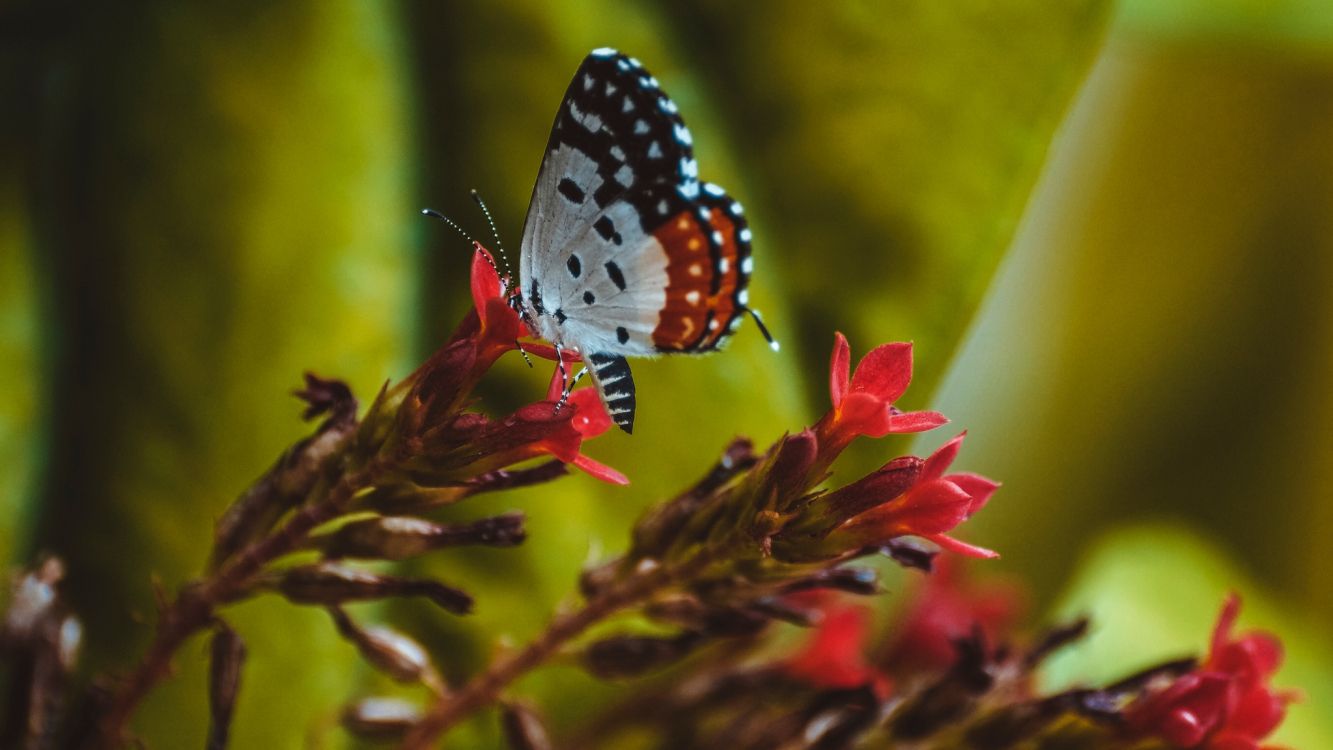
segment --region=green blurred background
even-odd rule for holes
[[[1278,630],[1292,651],[1280,681],[1308,691],[1281,738],[1296,748],[1333,747],[1329,628],[1333,617],[1333,293],[1333,6],[1321,1],[898,0],[894,2],[424,2],[45,3],[0,1],[0,558],[13,565],[52,550],[70,562],[70,594],[88,626],[87,669],[124,668],[149,636],[154,579],[171,588],[201,570],[214,518],[304,427],[290,392],[305,369],[347,378],[364,398],[426,355],[467,307],[467,246],[416,212],[430,205],[485,233],[466,190],[480,189],[514,250],[547,131],[568,78],[589,48],[610,44],[639,56],[677,102],[694,132],[702,173],[746,203],[757,241],[754,298],[785,346],[777,356],[749,329],[722,356],[637,363],[641,407],[637,434],[601,437],[588,452],[632,476],[630,488],[608,488],[580,475],[531,492],[480,499],[455,510],[463,518],[517,507],[529,512],[530,543],[520,549],[447,554],[427,565],[478,595],[478,613],[464,621],[409,607],[387,614],[441,647],[445,671],[460,679],[490,656],[496,637],[522,642],[570,592],[580,566],[619,551],[639,510],[694,478],[736,432],[764,442],[814,419],[826,406],[826,361],[834,329],[847,332],[857,354],[883,340],[915,340],[918,376],[904,406],[941,408],[970,434],[959,465],[1002,479],[1006,487],[961,535],[1004,553],[990,568],[1030,580],[1041,617],[1092,611],[1101,623],[1090,642],[1053,665],[1052,682],[1111,675],[1203,645],[1224,590],[1238,587],[1250,602],[1244,621]],[[234,611],[252,656],[237,720],[236,747],[337,747],[336,705],[380,684],[363,673],[321,614],[261,599]],[[155,693],[136,726],[156,747],[199,746],[204,729],[203,648],[184,649],[177,679]],[[520,685],[565,727],[614,692],[558,667]],[[539,397],[547,374],[506,359],[484,395],[495,410]],[[845,480],[897,453],[927,451],[952,431],[855,450],[838,469]],[[493,720],[467,727],[457,746],[495,746]]]

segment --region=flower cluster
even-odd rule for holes
[[[1240,599],[1233,594],[1225,602],[1214,631],[1208,656],[1199,667],[1144,695],[1125,712],[1127,723],[1138,734],[1158,737],[1180,748],[1204,748],[1208,750],[1259,750],[1261,741],[1275,730],[1284,717],[1287,704],[1296,698],[1293,692],[1276,690],[1268,684],[1283,660],[1281,644],[1272,634],[1257,631],[1238,636],[1232,633],[1240,610]]]
[[[650,727],[665,747],[832,748],[900,746],[985,748],[1078,747],[1129,750],[1146,742],[1206,750],[1260,750],[1294,696],[1268,685],[1281,659],[1280,645],[1267,633],[1232,634],[1240,601],[1227,601],[1206,660],[1169,662],[1104,688],[1039,695],[1032,673],[1049,653],[1083,635],[1086,621],[1056,628],[1026,643],[1012,631],[1023,603],[1021,590],[1001,580],[972,581],[958,565],[998,554],[957,537],[958,528],[988,504],[999,484],[982,475],[953,469],[966,434],[958,434],[927,456],[899,456],[857,480],[829,485],[836,459],[854,440],[928,431],[949,421],[937,412],[898,409],[912,378],[912,345],[894,342],[871,349],[853,370],[849,343],[836,334],[829,370],[830,408],[812,426],[783,436],[762,453],[738,437],[699,481],[641,516],[622,555],[585,570],[579,581],[583,605],[560,613],[532,643],[499,657],[465,685],[447,685],[438,654],[398,629],[359,622],[343,605],[391,598],[418,597],[449,617],[469,614],[474,597],[458,586],[363,564],[401,562],[457,545],[512,547],[527,538],[523,514],[507,513],[458,522],[431,514],[478,494],[549,482],[575,467],[599,480],[624,485],[625,475],[586,456],[582,448],[612,425],[594,389],[563,392],[569,365],[552,346],[520,340],[527,330],[489,253],[478,244],[471,266],[472,307],[447,342],[403,382],[383,389],[363,415],[346,384],[309,375],[299,395],[319,427],[289,450],[219,518],[206,576],[183,587],[159,612],[157,636],[137,669],[94,702],[95,718],[69,734],[72,745],[118,745],[137,702],[168,673],[172,656],[190,637],[211,630],[209,747],[225,747],[247,656],[245,643],[224,617],[227,605],[267,592],[328,612],[332,628],[374,669],[396,682],[425,689],[428,705],[400,697],[365,697],[345,707],[341,724],[355,736],[423,748],[481,709],[499,703],[504,732],[512,747],[549,747],[552,740],[536,708],[501,695],[507,686],[558,655],[571,658],[602,680],[642,679],[620,706],[589,720],[568,747],[613,744],[625,729]],[[34,676],[27,691],[28,739],[46,735],[72,671],[82,629],[55,596],[60,564],[50,561],[20,581],[0,633],[0,651],[23,660]],[[474,389],[498,358],[519,348],[557,362],[545,398],[496,417],[471,408]],[[928,575],[887,629],[857,598],[881,593],[877,571],[855,561],[876,554]],[[805,639],[782,637],[787,625],[810,629]]]

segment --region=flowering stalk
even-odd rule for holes
[[[503,298],[504,286],[489,255],[479,246],[472,265],[473,308],[447,342],[405,381],[382,391],[360,420],[355,399],[345,384],[308,375],[306,388],[297,394],[307,402],[306,418],[326,417],[314,434],[294,446],[219,519],[207,576],[185,585],[159,613],[155,637],[138,666],[118,684],[102,708],[95,731],[101,746],[122,744],[129,719],[142,697],[169,673],[172,656],[186,640],[210,626],[227,635],[216,653],[231,655],[214,667],[218,675],[231,675],[239,669],[239,637],[219,619],[223,606],[267,591],[276,592],[294,603],[334,607],[334,623],[372,665],[398,679],[412,679],[439,693],[441,682],[421,650],[400,634],[380,628],[361,628],[335,607],[343,602],[399,596],[423,596],[456,615],[471,611],[471,595],[437,581],[377,575],[331,561],[279,571],[269,567],[289,553],[317,548],[328,558],[401,560],[460,543],[511,547],[525,538],[521,516],[511,514],[460,525],[441,525],[418,515],[479,493],[547,481],[563,475],[567,463],[609,482],[624,483],[623,475],[581,454],[582,443],[604,432],[611,423],[594,395],[580,390],[561,406],[553,398],[525,406],[498,420],[466,409],[475,385],[500,355],[517,348],[522,323]],[[214,717],[229,718],[239,676],[219,681]],[[318,534],[319,529],[339,520],[349,521],[336,529]],[[537,343],[527,347],[539,355],[552,353]],[[527,462],[544,456],[555,459],[532,467]]]
[[[945,473],[959,451],[961,435],[928,458],[900,457],[867,477],[830,492],[820,488],[834,459],[854,438],[924,430],[946,421],[934,412],[903,413],[892,406],[911,380],[911,346],[888,344],[869,352],[851,375],[847,341],[838,334],[830,370],[832,408],[814,427],[781,438],[763,456],[755,456],[745,440],[730,446],[716,467],[690,490],[649,510],[634,527],[630,549],[620,558],[586,572],[580,585],[588,601],[581,609],[558,617],[528,646],[496,662],[457,692],[442,696],[406,736],[405,748],[425,748],[460,720],[497,699],[506,686],[579,637],[586,629],[618,612],[634,608],[678,632],[669,636],[612,635],[581,647],[583,666],[599,677],[626,677],[661,669],[716,641],[756,637],[771,621],[812,622],[792,597],[798,591],[833,589],[868,594],[877,592],[872,572],[843,565],[856,557],[889,550],[905,536],[923,537],[952,552],[975,557],[993,557],[995,553],[960,541],[947,534],[986,504],[998,484],[976,474]]]

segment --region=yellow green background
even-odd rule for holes
[[[633,478],[623,490],[579,476],[520,494],[482,498],[455,509],[462,518],[518,507],[529,513],[530,541],[521,549],[446,554],[426,566],[478,595],[478,612],[466,621],[411,607],[391,615],[441,648],[441,666],[455,679],[478,667],[500,640],[522,642],[569,593],[580,566],[620,550],[638,511],[693,479],[736,432],[764,442],[815,419],[826,406],[826,363],[834,329],[847,333],[857,354],[884,340],[915,340],[918,376],[903,406],[941,408],[955,424],[917,441],[885,441],[851,452],[837,472],[845,480],[898,453],[927,451],[958,429],[970,430],[959,466],[1001,479],[1005,488],[959,535],[1002,551],[993,568],[1031,581],[1041,617],[1093,611],[1100,624],[1089,643],[1052,665],[1051,681],[1108,677],[1201,646],[1227,587],[1247,595],[1247,622],[1277,630],[1292,652],[1278,683],[1307,690],[1281,738],[1295,748],[1333,747],[1333,671],[1327,635],[1333,615],[1333,223],[1333,6],[1320,2],[925,0],[829,3],[647,2],[134,2],[82,8],[22,1],[0,4],[0,358],[0,558],[13,565],[50,550],[70,562],[70,597],[88,625],[87,669],[125,668],[150,633],[153,580],[171,588],[201,570],[214,518],[304,427],[290,392],[305,369],[348,379],[363,398],[425,356],[467,307],[467,245],[416,211],[430,205],[485,233],[466,190],[482,191],[513,251],[548,129],[567,80],[588,49],[609,44],[639,56],[674,98],[693,130],[702,173],[745,202],[757,240],[753,297],[784,346],[776,356],[748,329],[720,356],[634,363],[641,398],[637,434],[600,437],[588,451]],[[233,613],[252,654],[236,725],[236,747],[337,747],[336,705],[380,684],[368,679],[322,615],[261,598]],[[136,726],[156,747],[199,746],[204,729],[203,645],[188,645],[176,680],[155,693]],[[563,667],[521,684],[564,727],[615,693]],[[547,374],[506,359],[485,386],[485,406],[495,411],[541,396]],[[465,729],[458,746],[499,742],[489,716]]]

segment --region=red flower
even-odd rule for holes
[[[999,484],[985,477],[971,473],[944,474],[956,456],[965,434],[964,432],[943,445],[923,463],[918,480],[901,495],[850,520],[843,528],[856,537],[865,537],[864,544],[872,544],[900,536],[915,535],[929,540],[943,548],[965,556],[987,558],[999,557],[996,552],[960,541],[946,534],[985,506]]]
[[[492,256],[480,243],[474,242],[474,255],[471,272],[471,292],[480,327],[476,333],[476,346],[479,360],[487,367],[503,353],[518,348],[518,339],[530,332],[523,323],[522,318],[511,304],[508,282],[500,277]],[[554,348],[546,344],[525,341],[523,348],[530,353],[551,360],[556,359]],[[574,355],[571,361],[578,361],[578,356]]]
[[[572,392],[562,409],[572,409],[572,413],[567,422],[570,430],[553,431],[550,436],[536,444],[536,448],[580,469],[597,478],[610,483],[625,485],[630,482],[623,474],[580,453],[582,442],[606,432],[613,423],[594,388],[584,388]],[[550,401],[558,400],[560,386],[558,370],[551,386],[556,394]]]
[[[478,356],[487,366],[505,352],[517,348],[517,341],[524,329],[520,317],[505,296],[506,288],[499,275],[491,254],[480,244],[474,242],[474,254],[471,272],[471,292],[479,323],[476,339]]]
[[[879,346],[865,355],[849,377],[850,350],[847,340],[841,333],[837,333],[830,363],[830,392],[832,407],[816,428],[822,446],[835,455],[857,436],[882,437],[891,433],[913,433],[929,430],[946,423],[948,419],[936,412],[901,412],[892,405],[909,387],[912,371],[912,345],[908,343],[892,343]]]
[[[1241,607],[1239,597],[1232,593],[1225,603],[1214,631],[1208,658],[1197,669],[1178,678],[1165,688],[1145,695],[1126,711],[1127,724],[1138,734],[1158,737],[1180,748],[1205,748],[1209,750],[1260,750],[1259,742],[1277,728],[1285,714],[1286,705],[1296,697],[1290,692],[1273,690],[1267,683],[1282,662],[1281,643],[1269,633],[1254,632],[1235,637],[1232,632]]]
[[[821,596],[818,606],[821,610],[821,617],[810,638],[800,650],[785,661],[784,668],[790,675],[818,687],[837,689],[855,688],[873,682],[881,694],[887,694],[887,682],[869,665],[866,656],[872,610],[864,606],[841,605],[830,601],[830,597]]]
[[[895,632],[895,636],[886,653],[885,663],[897,674],[945,669],[957,660],[956,640],[967,637],[978,627],[991,644],[996,644],[1025,607],[1026,595],[1022,588],[1003,579],[970,582],[963,574],[963,569],[952,559],[941,557],[909,604]]]

